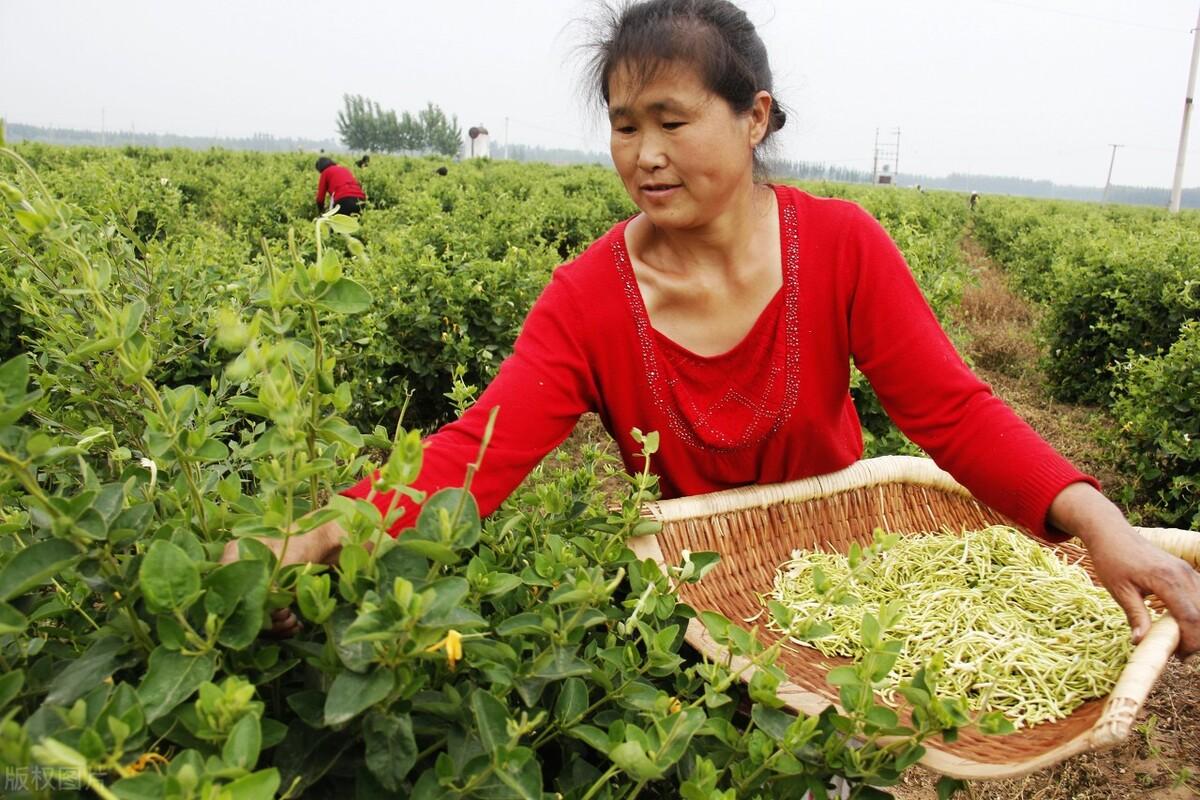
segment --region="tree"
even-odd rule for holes
[[[343,98],[345,106],[338,114],[337,121],[339,135],[343,143],[350,149],[380,152],[392,149],[391,143],[398,137],[396,131],[398,124],[394,110],[384,112],[378,103],[362,96],[345,94]]]
[[[425,144],[434,152],[449,156],[458,154],[462,146],[462,133],[456,115],[448,119],[444,112],[436,105],[431,102],[419,114],[419,124],[425,134]]]
[[[337,122],[339,135],[344,145],[353,150],[378,152],[413,151],[426,150],[452,157],[459,152],[462,142],[462,132],[456,116],[449,117],[436,105],[431,102],[415,116],[406,111],[399,115],[393,110],[383,110],[379,103],[360,95],[345,94],[343,98],[345,107],[338,113]]]
[[[419,120],[406,110],[401,116],[397,128],[397,150],[406,150],[413,151],[423,149],[427,144],[426,133]]]

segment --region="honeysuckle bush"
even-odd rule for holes
[[[1134,355],[1150,355],[1168,348],[1178,338],[1181,324],[1200,313],[1200,214],[1169,215],[1161,209],[1098,207],[1082,203],[1050,203],[1010,198],[989,198],[977,215],[975,230],[998,261],[1013,275],[1017,286],[1044,307],[1042,332],[1048,351],[1044,366],[1051,390],[1063,400],[1111,405],[1117,368],[1131,350]]]
[[[703,579],[717,557],[696,552],[665,573],[627,548],[628,537],[655,532],[640,507],[657,492],[651,464],[658,435],[639,433],[647,471],[627,476],[598,448],[585,448],[575,468],[541,467],[499,512],[482,521],[469,489],[481,460],[470,466],[465,486],[422,497],[408,487],[420,470],[422,447],[418,431],[362,433],[345,418],[353,390],[337,373],[341,325],[370,308],[374,298],[346,272],[364,254],[353,219],[327,215],[313,223],[311,258],[296,245],[266,245],[262,273],[247,280],[246,294],[213,310],[206,344],[228,356],[224,368],[204,383],[163,384],[153,379],[170,353],[153,340],[156,321],[147,313],[161,287],[135,279],[137,261],[111,231],[54,199],[13,151],[2,151],[20,167],[22,184],[5,184],[4,224],[22,229],[20,255],[53,272],[63,312],[38,318],[41,336],[0,368],[0,759],[12,796],[50,797],[56,787],[83,786],[103,798],[436,797],[536,798],[755,797],[826,795],[831,776],[846,775],[856,797],[877,797],[921,756],[928,737],[952,738],[969,720],[962,698],[938,697],[936,662],[906,687],[913,723],[877,703],[873,691],[900,649],[869,609],[863,614],[867,658],[835,675],[844,709],[797,717],[782,708],[777,647],[762,647],[752,632],[710,612],[700,618],[719,643],[757,668],[747,685],[729,660],[700,659],[682,640],[695,611],[679,601],[676,586]],[[289,537],[335,519],[349,534],[334,563],[285,565],[259,537]],[[394,538],[385,533],[397,515],[335,491],[377,465],[380,489],[397,487],[425,503],[415,525]],[[265,635],[272,610],[295,607],[306,626],[298,636],[280,641]],[[599,481],[619,474],[625,488],[612,503]],[[229,540],[238,540],[239,560],[220,563]],[[453,397],[460,405],[470,394],[459,372]],[[372,465],[363,450],[387,454]]]
[[[1175,527],[1200,529],[1200,322],[1193,320],[1182,327],[1179,338],[1166,352],[1150,356],[1133,356],[1123,365],[1113,406],[1116,434],[1107,442],[1118,460],[1130,466],[1130,473],[1135,476],[1122,499],[1130,505],[1143,504],[1142,516]]]
[[[1163,210],[1030,201],[1013,198],[986,198],[976,218],[974,231],[1013,277],[1015,285],[1043,306],[1046,376],[1053,391],[1068,399],[1105,405],[1115,420],[1111,430],[1101,433],[1102,443],[1128,482],[1120,498],[1142,524],[1194,527],[1200,524],[1200,494],[1196,484],[1200,460],[1197,442],[1196,376],[1200,371],[1200,351],[1196,346],[1195,320],[1200,316],[1200,213],[1169,215]]]

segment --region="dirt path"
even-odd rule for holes
[[[1172,661],[1149,697],[1138,722],[1139,730],[1121,746],[1105,753],[1084,755],[1018,780],[973,783],[969,794],[975,800],[1009,800],[1016,797],[1037,800],[1177,800],[1200,797],[1200,670]],[[966,349],[977,373],[1039,433],[1080,468],[1096,476],[1109,489],[1120,485],[1121,478],[1106,460],[1093,431],[1110,423],[1098,409],[1059,403],[1049,399],[1036,366],[1041,354],[1035,342],[1036,309],[1009,291],[1004,275],[975,241],[967,237],[962,249],[979,282],[966,291],[956,320],[973,339]],[[902,785],[892,790],[899,800],[935,800],[935,777],[921,770],[909,771]]]

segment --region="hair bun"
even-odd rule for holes
[[[787,115],[776,100],[772,99],[770,111],[770,117],[772,124],[772,131],[778,130],[784,127],[787,119]]]

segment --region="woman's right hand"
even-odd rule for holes
[[[305,563],[335,563],[340,552],[342,541],[346,534],[342,528],[334,522],[329,522],[311,530],[288,538],[260,537],[256,539],[270,549],[280,561],[281,566]],[[281,638],[289,638],[303,629],[303,625],[291,607],[272,611],[270,635]],[[238,539],[226,543],[221,559],[222,564],[231,563],[239,558]]]

